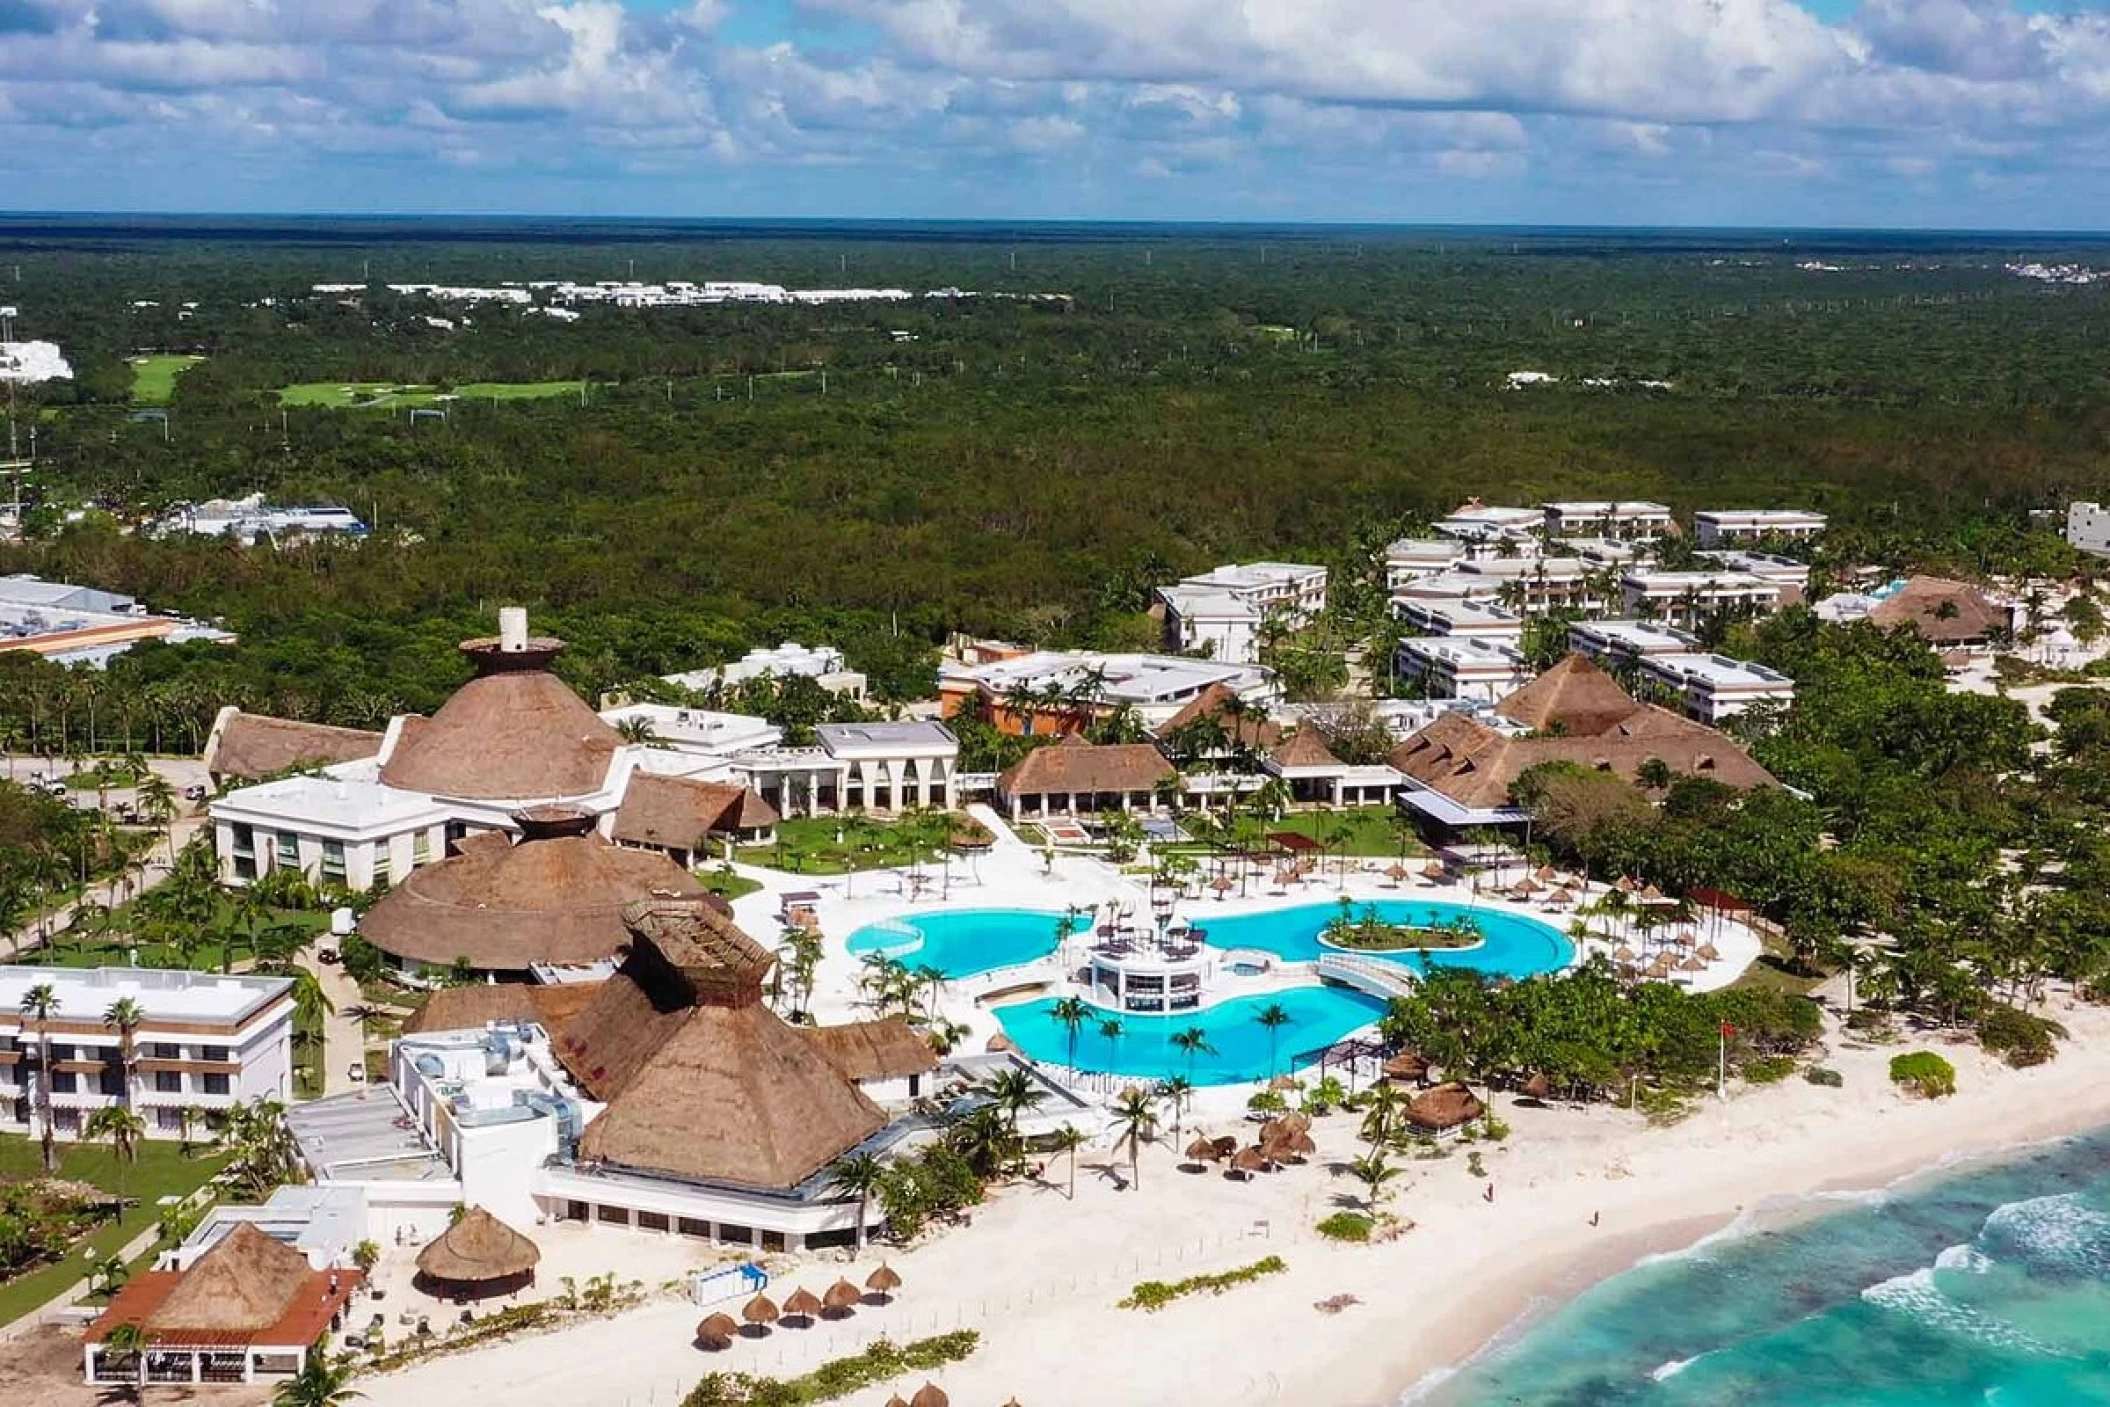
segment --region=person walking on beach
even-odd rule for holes
[[[1495,1185],[1491,1182],[1489,1182],[1483,1195],[1486,1202],[1492,1204],[1495,1199]]]
[[[1597,1211],[1593,1211],[1589,1224],[1594,1228],[1600,1224],[1601,1213]]]

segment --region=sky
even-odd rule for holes
[[[98,210],[1753,225],[2099,230],[2110,226],[2110,6],[1994,0],[0,0],[0,208]]]

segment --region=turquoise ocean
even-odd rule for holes
[[[1651,1259],[1542,1316],[1450,1377],[1407,1395],[1420,1407],[1917,1407],[2110,1407],[2110,1130],[1912,1179],[1882,1192],[1774,1209],[1684,1252]]]

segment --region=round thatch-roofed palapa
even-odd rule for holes
[[[475,1297],[511,1293],[532,1283],[541,1252],[534,1242],[478,1206],[472,1206],[440,1236],[423,1248],[416,1259],[419,1279],[435,1287],[432,1292],[446,1298]]]
[[[1462,1082],[1449,1082],[1418,1095],[1408,1105],[1405,1113],[1407,1120],[1418,1128],[1434,1132],[1441,1132],[1457,1128],[1485,1114],[1485,1105]]]

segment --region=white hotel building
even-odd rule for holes
[[[1688,628],[1716,612],[1745,610],[1768,615],[1781,607],[1783,586],[1744,572],[1693,570],[1641,570],[1627,573],[1622,580],[1623,609],[1627,614],[1645,616]]]
[[[1512,644],[1473,638],[1440,637],[1405,640],[1400,645],[1395,669],[1403,676],[1417,681],[1430,698],[1456,698],[1492,703],[1514,692],[1530,681],[1532,674],[1526,659]]]
[[[1175,651],[1206,654],[1210,658],[1232,664],[1257,664],[1264,623],[1272,618],[1292,627],[1305,623],[1325,610],[1328,575],[1325,567],[1293,563],[1266,561],[1225,566],[1159,589],[1167,640]]]
[[[1769,538],[1807,540],[1821,536],[1828,524],[1825,515],[1801,509],[1759,509],[1755,510],[1705,510],[1694,513],[1694,531],[1697,545],[1703,548],[1737,542],[1752,542]]]
[[[253,1098],[291,1099],[292,984],[289,979],[133,968],[83,969],[0,965],[0,1088],[9,1096],[0,1105],[0,1130],[39,1137],[38,1094],[48,1087],[54,1135],[62,1139],[79,1138],[90,1114],[101,1107],[126,1106],[142,1115],[149,1138],[179,1138],[185,1133],[181,1111],[190,1108],[214,1112]],[[115,1003],[126,998],[137,1004],[143,1018],[129,1034],[132,1069],[125,1069],[126,1034],[104,1019]],[[49,1021],[40,1022],[22,1012],[23,999],[37,985],[51,986],[57,1001]],[[49,1070],[42,1064],[48,1041]]]
[[[1654,654],[1639,659],[1639,675],[1645,686],[1672,699],[1686,715],[1711,727],[1739,714],[1755,704],[1765,702],[1792,703],[1796,686],[1788,676],[1761,665],[1710,653]]]
[[[1668,505],[1647,501],[1576,501],[1550,502],[1542,505],[1544,531],[1551,537],[1580,536],[1599,536],[1617,539],[1630,539],[1648,537],[1669,531],[1674,521]]]

